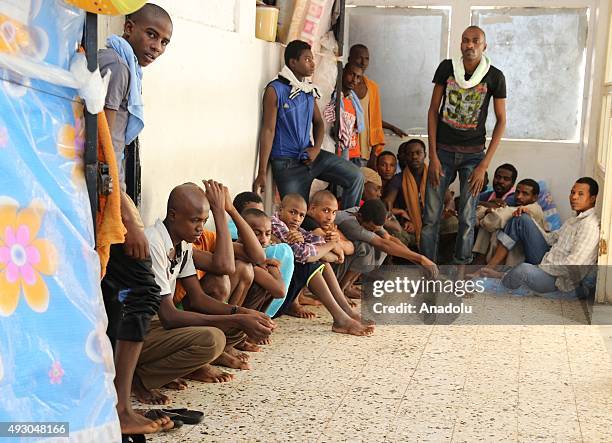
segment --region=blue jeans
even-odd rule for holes
[[[484,152],[476,153],[454,153],[439,149],[437,153],[444,176],[440,176],[440,182],[437,187],[433,187],[428,179],[427,183],[423,221],[420,244],[420,251],[432,261],[437,262],[439,230],[445,195],[448,188],[458,174],[460,182],[460,195],[458,213],[459,219],[455,250],[453,262],[457,264],[469,264],[472,260],[472,251],[474,240],[474,228],[476,221],[476,208],[478,196],[474,197],[470,192],[468,180],[473,171],[484,158]]]
[[[548,293],[556,291],[557,289],[555,285],[556,277],[547,273],[536,265],[528,263],[521,263],[503,276],[502,280],[502,284],[506,287],[512,290],[517,289],[523,285],[536,292],[541,293]]]
[[[526,214],[522,214],[518,217],[514,217],[509,220],[503,230],[498,233],[497,237],[501,244],[509,250],[513,249],[518,241],[522,244],[525,256],[525,262],[535,265],[540,264],[544,256],[550,249],[550,245],[548,245],[543,235],[536,225],[532,218]]]
[[[308,203],[310,189],[314,179],[320,179],[339,186],[343,189],[341,207],[344,209],[358,206],[363,192],[364,178],[360,170],[356,165],[329,152],[321,150],[315,161],[309,166],[302,163],[299,159],[291,158],[283,158],[271,159],[273,177],[279,191],[281,198],[290,193],[301,194]]]

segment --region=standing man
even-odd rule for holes
[[[310,187],[314,179],[319,179],[342,186],[342,207],[358,206],[363,189],[363,177],[358,166],[329,152],[321,150],[324,134],[324,123],[316,101],[320,96],[315,86],[304,79],[312,76],[315,68],[314,59],[310,45],[302,41],[296,40],[289,43],[284,54],[285,65],[276,79],[269,83],[264,94],[263,103],[263,124],[260,137],[258,174],[253,184],[253,191],[259,193],[264,191],[268,162],[271,163],[273,177],[281,197],[293,193],[301,194],[305,201],[309,200]],[[314,143],[310,140],[312,131]]]
[[[151,318],[158,313],[161,295],[152,270],[148,243],[140,216],[134,204],[125,192],[124,154],[126,145],[131,143],[144,127],[142,96],[142,68],[152,63],[163,54],[172,36],[173,24],[167,12],[159,6],[147,3],[142,8],[126,17],[123,35],[112,35],[107,41],[107,48],[99,51],[98,58],[101,73],[112,72],[105,101],[105,112],[112,138],[113,146],[119,171],[122,222],[127,230],[124,243],[112,245],[106,275],[102,282],[105,307],[109,318],[107,334],[115,344],[115,386],[118,398],[117,409],[122,434],[138,434],[155,433],[172,425],[167,418],[152,421],[133,411],[130,398],[134,373]]]
[[[491,65],[489,58],[484,53],[487,47],[485,32],[477,26],[470,26],[463,32],[461,46],[462,58],[458,60],[444,60],[437,69],[433,79],[434,87],[428,115],[428,129],[430,164],[420,249],[430,260],[437,261],[439,229],[445,194],[450,184],[458,174],[460,179],[459,224],[453,262],[457,264],[469,264],[472,260],[472,252],[478,195],[482,188],[486,171],[496,151],[504,131],[506,122],[505,102],[506,94],[505,77],[500,70]],[[485,155],[486,130],[485,125],[491,96],[493,99],[496,122],[491,141]]]
[[[379,87],[375,82],[363,74],[363,79],[355,88],[355,92],[360,100],[364,115],[365,129],[359,135],[359,141],[361,152],[361,156],[367,163],[368,167],[376,169],[376,156],[384,149],[385,141],[383,128],[390,130],[400,138],[408,135],[399,128],[389,123],[385,122],[382,118]],[[349,52],[348,63],[353,64],[361,68],[365,72],[369,65],[370,56],[368,48],[362,44],[356,44],[351,47]]]
[[[340,99],[336,96],[336,91],[333,92],[331,99],[324,111],[324,117],[327,122],[333,125],[336,120],[336,105],[339,100],[340,113],[339,122],[339,138],[341,150],[339,156],[352,162],[361,168],[362,162],[359,135],[365,130],[364,125],[364,113],[361,107],[361,103],[354,91],[356,85],[362,83],[363,71],[360,67],[350,64],[346,64],[342,73],[342,90]]]

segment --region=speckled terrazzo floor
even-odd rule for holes
[[[271,346],[267,346],[263,352],[251,354],[252,370],[239,372],[233,382],[215,385],[191,383],[188,390],[181,392],[168,391],[176,406],[186,406],[205,411],[206,417],[202,424],[150,437],[151,442],[302,442],[362,441],[375,442],[515,442],[612,442],[612,363],[608,349],[612,340],[610,328],[583,325],[583,309],[578,302],[552,301],[532,297],[517,299],[496,296],[483,298],[483,302],[510,316],[521,316],[516,312],[536,311],[547,320],[562,313],[565,319],[552,326],[490,326],[469,324],[404,326],[378,325],[374,337],[359,338],[333,334],[330,330],[330,317],[320,308],[315,308],[320,317],[313,321],[281,318]]]

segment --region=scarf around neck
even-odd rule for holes
[[[457,59],[453,58],[452,62],[455,80],[460,87],[464,89],[469,89],[479,84],[488,72],[491,66],[490,58],[485,54],[483,54],[478,66],[470,78],[470,80],[465,80],[465,68],[463,62],[463,57]]]
[[[283,78],[290,82],[291,89],[289,99],[294,99],[301,91],[307,94],[311,94],[317,99],[321,97],[316,86],[312,82],[308,81],[302,81],[298,80],[294,73],[290,69],[286,64],[279,73],[278,76]]]
[[[144,107],[142,97],[142,69],[138,62],[131,45],[123,38],[117,35],[112,35],[107,40],[106,44],[107,48],[113,49],[126,63],[130,72],[129,92],[127,108],[128,112],[128,120],[125,135],[125,141],[126,145],[130,144],[137,137],[144,127]]]

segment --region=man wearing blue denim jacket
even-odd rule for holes
[[[472,252],[478,195],[482,188],[486,171],[499,144],[505,128],[506,116],[505,106],[506,90],[505,78],[501,71],[490,64],[489,58],[483,53],[486,49],[485,33],[478,26],[470,26],[463,33],[461,46],[462,58],[458,60],[444,60],[437,69],[433,80],[435,84],[428,114],[428,129],[430,162],[420,246],[421,252],[433,261],[437,261],[439,227],[446,191],[458,174],[460,181],[460,194],[458,212],[459,224],[453,263],[458,264],[469,264],[472,260]],[[493,97],[496,123],[489,146],[485,153],[486,132],[485,127],[489,101]]]

